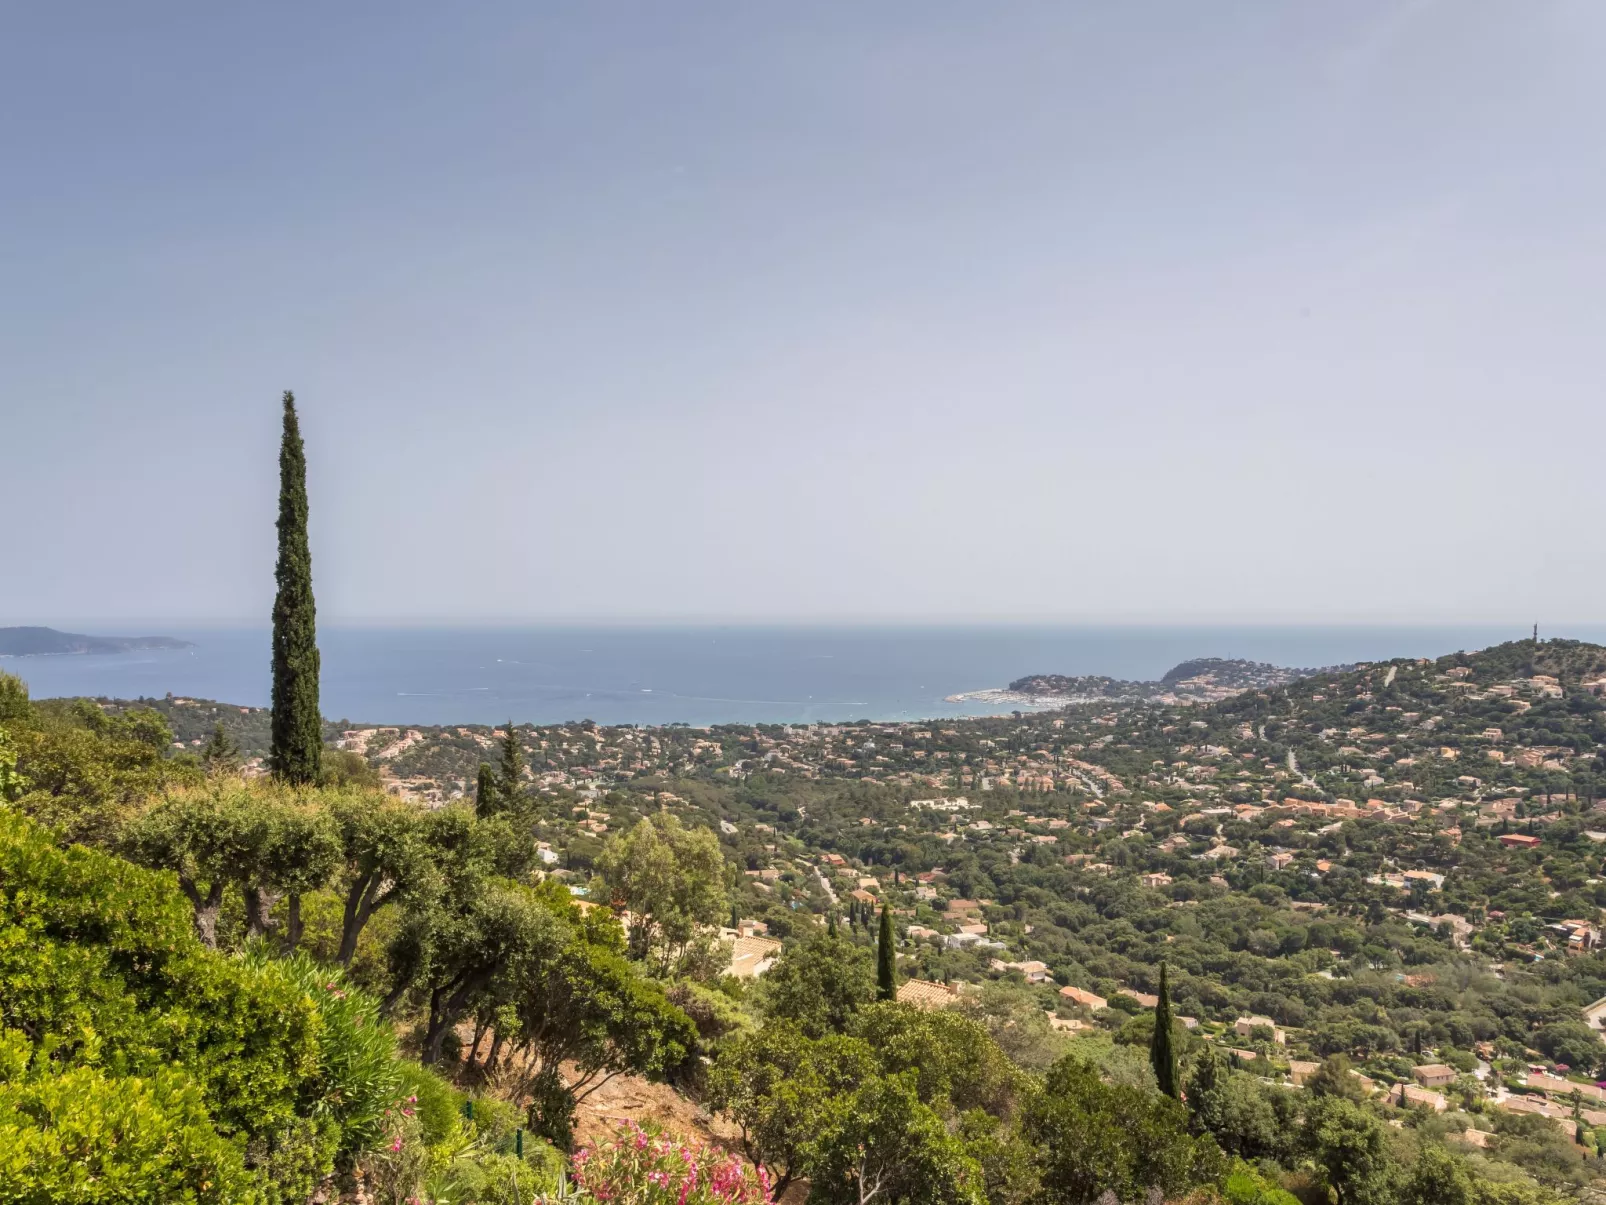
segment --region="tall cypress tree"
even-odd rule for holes
[[[1165,1094],[1174,1098],[1179,1097],[1178,1069],[1173,1044],[1173,1020],[1169,996],[1166,964],[1162,962],[1160,968],[1160,979],[1150,1054],[1159,1088]]]
[[[896,998],[896,980],[894,934],[889,905],[884,904],[881,912],[877,954],[877,1000],[892,1000]]]
[[[498,767],[496,773],[496,786],[501,810],[515,809],[524,794],[524,756],[514,724],[510,718],[505,725]]]
[[[474,803],[476,815],[483,818],[493,815],[497,810],[497,788],[494,769],[488,764],[482,762],[478,770]]]
[[[280,485],[276,579],[277,589],[273,611],[273,665],[270,767],[281,780],[297,784],[313,783],[319,778],[322,743],[322,724],[319,702],[320,657],[316,642],[316,623],[307,524],[306,464],[292,392],[283,394],[283,427],[280,458]]]

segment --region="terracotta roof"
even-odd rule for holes
[[[946,1007],[954,1003],[956,996],[948,987],[940,983],[915,979],[909,979],[898,987],[896,998],[898,1002],[928,1009]]]
[[[729,973],[739,978],[750,978],[762,975],[770,962],[782,951],[782,943],[774,939],[756,936],[745,936],[734,939]]]
[[[1089,991],[1071,986],[1065,986],[1058,991],[1062,997],[1095,1010],[1102,1009],[1108,1007],[1108,1000]]]

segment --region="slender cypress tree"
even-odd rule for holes
[[[523,752],[513,723],[510,718],[505,726],[499,762],[496,773],[496,784],[501,811],[515,808],[524,794],[523,772],[524,768]]]
[[[475,811],[477,816],[484,818],[494,814],[497,810],[497,785],[493,768],[488,763],[481,763],[478,770],[475,798]]]
[[[278,521],[278,558],[275,573],[277,589],[273,612],[273,665],[270,767],[281,780],[297,784],[313,783],[319,778],[322,743],[322,723],[319,704],[320,657],[316,642],[316,623],[307,524],[306,464],[292,392],[283,394],[283,428],[280,458],[281,477]]]
[[[1165,1094],[1174,1098],[1179,1097],[1178,1069],[1173,1044],[1173,1020],[1169,996],[1166,964],[1162,962],[1160,968],[1160,981],[1154,1019],[1154,1030],[1151,1046],[1151,1060],[1160,1090]]]
[[[892,1000],[896,998],[896,979],[894,935],[889,905],[884,904],[881,912],[877,954],[877,1000]]]

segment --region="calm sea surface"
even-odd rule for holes
[[[1030,673],[1101,674],[1130,679],[1155,679],[1181,660],[1203,656],[1237,657],[1302,667],[1475,649],[1527,634],[1508,628],[1138,627],[952,627],[822,628],[686,627],[680,628],[385,629],[328,627],[320,631],[323,710],[327,716],[361,722],[453,723],[558,722],[588,718],[603,723],[804,722],[860,718],[902,719],[1007,713],[1009,706],[944,702],[948,695],[999,686]],[[0,667],[24,677],[36,698],[66,695],[133,697],[173,694],[262,706],[269,702],[270,639],[264,630],[191,630],[146,624],[105,634],[161,633],[194,641],[193,650],[113,655],[0,659]],[[1606,627],[1554,633],[1606,642]]]

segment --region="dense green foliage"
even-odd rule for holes
[[[167,757],[172,734],[161,714],[147,708],[130,708],[113,715],[85,700],[30,703],[21,681],[0,671],[0,745],[8,749],[5,794],[18,810],[61,831],[65,838],[107,844],[147,799],[165,789],[200,783],[203,773],[192,760]]]
[[[192,910],[168,877],[78,846],[64,851],[25,817],[0,812],[0,999],[3,1003],[7,1105],[18,1143],[41,1153],[34,1174],[45,1176],[57,1158],[66,1176],[87,1144],[107,1166],[106,1180],[159,1174],[164,1184],[203,1194],[203,1181],[286,1200],[301,1200],[340,1158],[352,1158],[378,1135],[378,1119],[394,1094],[394,1042],[377,1024],[372,1005],[306,965],[226,956],[207,949],[195,937]],[[182,1151],[161,1156],[158,1171],[146,1170],[142,1144],[158,1147],[163,1124],[183,1135]],[[30,1135],[27,1120],[46,1133]]]
[[[597,861],[597,869],[613,903],[631,914],[630,945],[633,956],[654,961],[663,972],[705,957],[706,929],[724,916],[727,902],[726,865],[717,841],[709,830],[687,828],[672,814],[643,817],[626,836],[609,844]]]
[[[1152,1185],[1173,1196],[1194,1183],[1213,1181],[1219,1174],[1219,1151],[1211,1137],[1189,1138],[1186,1112],[1181,1105],[1163,1095],[1125,1085],[1105,1083],[1093,1065],[1069,1057],[1049,1070],[1043,1089],[1027,1106],[1022,1129],[1038,1150],[1044,1200],[1059,1205],[1090,1205],[1108,1188],[1124,1201],[1141,1195]]]

